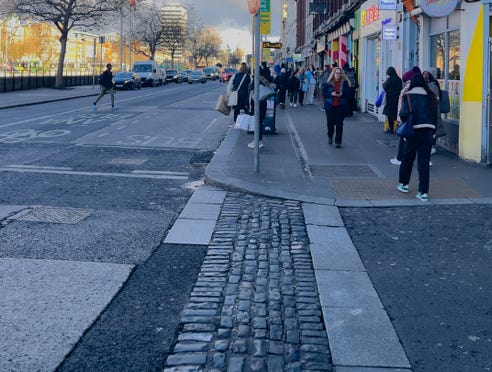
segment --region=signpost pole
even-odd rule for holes
[[[254,63],[254,120],[255,124],[254,139],[254,169],[257,174],[260,171],[259,154],[259,145],[260,123],[260,103],[259,96],[260,62],[260,50],[261,46],[260,27],[260,12],[258,11],[254,18],[255,18],[255,45],[254,56],[255,54]]]

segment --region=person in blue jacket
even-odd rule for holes
[[[330,146],[333,142],[333,137],[335,133],[335,148],[341,148],[343,129],[343,124],[344,118],[350,113],[350,82],[343,70],[339,67],[335,67],[330,74],[326,82],[322,86],[324,101],[324,106],[327,122],[327,132]]]

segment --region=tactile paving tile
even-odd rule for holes
[[[88,217],[95,211],[91,209],[68,208],[48,207],[36,207],[25,213],[11,217],[11,219],[35,222],[57,223],[68,224],[76,224]]]
[[[309,165],[313,176],[330,177],[372,177],[377,178],[377,176],[374,172],[369,165],[363,164],[336,164],[330,165],[321,164],[317,165]]]
[[[330,186],[336,191],[338,198],[345,199],[414,199],[418,188],[418,177],[413,177],[410,183],[410,193],[404,194],[396,190],[397,179],[388,179],[348,178],[330,179]],[[479,193],[468,185],[463,179],[457,178],[437,178],[431,176],[429,195],[432,198],[473,198],[480,197]]]

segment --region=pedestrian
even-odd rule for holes
[[[295,71],[292,71],[288,84],[288,90],[290,106],[297,107],[297,105],[298,97],[301,86],[301,84],[297,76]]]
[[[266,78],[267,79],[269,83],[272,83],[274,79],[269,68],[267,67],[267,63],[268,62],[264,61],[261,63],[260,70],[260,76],[262,76]]]
[[[388,67],[386,72],[387,78],[382,84],[386,97],[386,103],[383,110],[383,114],[386,115],[388,122],[388,129],[385,131],[388,133],[393,133],[396,128],[395,124],[398,114],[398,102],[401,91],[403,87],[402,79],[398,76],[396,71],[393,66]]]
[[[436,142],[438,137],[441,137],[446,135],[443,122],[441,116],[440,104],[441,96],[441,91],[439,82],[434,78],[437,72],[437,68],[425,68],[422,73],[423,77],[430,89],[436,96],[438,100],[437,110],[438,112],[438,117],[437,121],[436,130],[434,134],[433,145],[431,151],[431,155],[436,154]]]
[[[324,106],[327,122],[327,132],[329,145],[333,143],[333,136],[335,132],[335,148],[341,148],[343,129],[343,123],[345,116],[347,116],[350,109],[349,102],[350,83],[347,77],[341,68],[335,67],[332,71],[326,82],[322,88],[324,100]]]
[[[330,65],[325,65],[324,68],[323,72],[321,76],[321,78],[319,82],[321,87],[325,84],[331,72],[331,68]]]
[[[286,73],[286,68],[282,67],[279,75],[276,76],[274,80],[274,85],[275,83],[278,97],[278,102],[281,109],[285,109],[285,104],[286,94],[288,86],[288,76]]]
[[[248,87],[250,84],[251,80],[247,65],[244,62],[241,66],[238,72],[231,78],[232,82],[228,86],[228,94],[232,91],[238,91],[238,96],[237,105],[233,106],[234,110],[234,124],[241,110],[247,111],[249,107],[248,102],[249,94]]]
[[[111,98],[111,106],[113,111],[117,109],[114,104],[114,96],[113,77],[111,69],[112,69],[112,66],[109,62],[106,66],[106,70],[99,76],[100,91],[99,95],[93,103],[93,110],[97,110],[97,102],[107,93],[109,93]]]
[[[313,105],[314,97],[315,90],[317,86],[317,83],[315,75],[315,69],[313,64],[310,64],[305,74],[305,81],[308,85],[308,89],[306,95],[306,104],[309,105]]]
[[[348,79],[350,83],[350,86],[348,94],[349,98],[349,106],[350,108],[348,116],[353,116],[353,112],[358,110],[357,109],[356,92],[356,88],[358,87],[356,74],[355,73],[355,69],[351,68],[347,62],[343,66],[343,70]],[[395,113],[395,117],[396,119],[396,115]]]
[[[299,92],[299,102],[300,106],[303,106],[304,98],[305,95],[308,89],[308,85],[305,80],[305,69],[306,68],[302,67],[298,69],[297,77],[301,84],[301,88]]]
[[[413,165],[417,155],[417,167],[419,175],[419,182],[417,198],[423,201],[428,201],[430,170],[429,163],[434,131],[435,131],[437,122],[437,99],[434,93],[430,89],[421,74],[415,74],[411,79],[409,89],[402,101],[402,107],[399,113],[400,118],[404,121],[407,120],[411,113],[413,120],[414,136],[406,139],[403,152],[402,162],[399,169],[399,182],[397,186],[398,190],[404,193],[410,192],[408,186],[411,176]]]
[[[263,139],[264,129],[264,122],[266,117],[267,109],[267,100],[275,95],[274,90],[270,86],[270,82],[264,76],[260,76],[259,89],[260,101],[259,110],[260,108],[259,115],[260,126],[259,135],[259,149],[264,147]],[[249,87],[250,92],[249,97],[251,110],[251,115],[254,115],[255,106],[254,97],[254,81],[253,79]],[[252,142],[248,143],[249,148],[255,148],[255,144],[253,140]],[[264,86],[267,89],[263,89]]]
[[[403,74],[402,79],[404,85],[402,90],[401,90],[398,102],[397,114],[400,111],[404,94],[408,91],[410,85],[410,81],[413,75],[417,74],[421,74],[421,70],[418,66],[414,66],[414,67]],[[396,165],[400,165],[403,157],[403,152],[405,141],[404,139],[400,137],[398,147],[397,154],[394,158],[390,159],[391,164]],[[397,116],[397,122],[401,124],[401,120],[399,116]]]

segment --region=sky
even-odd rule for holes
[[[228,46],[232,51],[238,47],[242,49],[247,53],[252,53],[252,36],[251,32],[252,24],[252,17],[248,9],[247,0],[175,0],[170,2],[192,5],[204,25],[211,25],[217,30],[222,39],[224,49]],[[279,41],[280,29],[281,0],[270,0],[271,6],[271,34],[267,36],[267,40],[272,41]]]

